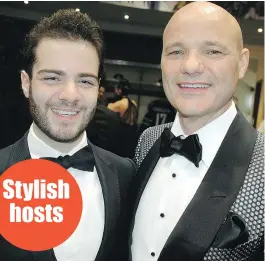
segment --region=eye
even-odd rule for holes
[[[213,55],[218,55],[223,53],[217,50],[210,50],[206,52],[208,53],[206,54]]]
[[[168,56],[169,55],[179,55],[183,53],[181,50],[174,50],[176,51],[169,52]]]
[[[77,82],[84,86],[93,87],[97,84],[96,83],[90,80],[89,80],[84,79],[80,80]]]
[[[59,81],[61,80],[57,77],[53,76],[47,76],[43,78],[44,80],[45,81],[49,83],[54,83]]]

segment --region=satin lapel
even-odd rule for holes
[[[195,261],[202,260],[205,254],[210,247],[218,230],[224,221],[242,186],[248,169],[257,135],[256,131],[252,127],[245,119],[240,112],[238,112],[215,158],[195,195],[171,234],[159,257],[158,261],[172,261],[183,260],[188,261],[190,260]]]
[[[136,176],[133,181],[132,184],[130,191],[130,208],[132,212],[130,212],[130,216],[132,217],[131,222],[129,245],[130,247],[132,243],[132,233],[134,226],[136,212],[143,192],[154,169],[160,157],[159,151],[161,140],[159,137],[151,148],[141,164]]]
[[[118,175],[117,171],[112,163],[102,158],[102,151],[98,148],[94,146],[90,143],[94,154],[95,162],[97,171],[101,185],[103,194],[105,210],[105,223],[103,237],[102,241],[96,260],[104,260],[103,255],[109,252],[108,250],[114,241],[115,240],[115,236],[114,232],[117,221],[120,215],[120,195]]]

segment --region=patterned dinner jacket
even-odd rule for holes
[[[246,120],[242,114],[238,111],[214,159],[196,193],[169,237],[157,261],[215,261],[255,261],[264,260],[263,252],[264,248],[264,231],[263,227],[264,205],[263,199],[264,183],[264,135],[256,131]],[[138,170],[136,177],[132,186],[132,208],[132,217],[129,247],[131,246],[135,215],[144,189],[160,157],[159,151],[161,139],[160,137],[164,129],[172,127],[172,123],[148,128],[140,137],[136,151],[135,160]]]

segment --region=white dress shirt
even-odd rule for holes
[[[102,241],[103,231],[104,231],[105,217],[103,195],[101,186],[95,167],[93,172],[84,171],[72,168],[67,169],[70,172],[77,182],[81,191],[83,203],[83,207],[81,219],[74,233],[62,244],[54,248],[55,255],[58,261],[94,261]],[[28,136],[28,144],[31,158],[35,159],[43,157],[57,157],[66,155],[52,148],[39,139],[34,132],[32,124]],[[73,154],[87,145],[86,133],[84,133],[81,142],[74,147],[67,155],[73,155]]]
[[[184,157],[176,154],[165,158],[160,158],[146,186],[137,209],[133,233],[133,240],[131,249],[132,253],[132,261],[156,261],[158,258],[168,238],[195,194],[201,183],[213,160],[229,128],[237,113],[234,102],[229,109],[223,114],[216,119],[195,132],[199,137],[200,142],[202,146],[202,158],[198,169],[194,164]],[[182,135],[186,137],[183,131],[177,114],[171,130],[176,137]]]

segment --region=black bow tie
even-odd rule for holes
[[[41,158],[44,159],[49,160],[54,162],[60,165],[66,169],[71,168],[71,167],[77,169],[85,171],[88,171],[92,172],[94,168],[95,164],[93,152],[89,146],[87,146],[82,149],[78,151],[74,154],[71,156],[68,155],[64,156],[60,156],[57,158],[47,157]]]
[[[199,138],[197,134],[191,135],[184,139],[183,139],[179,136],[180,137],[175,137],[173,133],[167,128],[166,127],[161,136],[160,155],[162,157],[167,157],[172,155],[176,153],[185,157],[195,164],[196,167],[199,167],[199,162],[201,161],[202,157],[202,147],[199,141]]]

